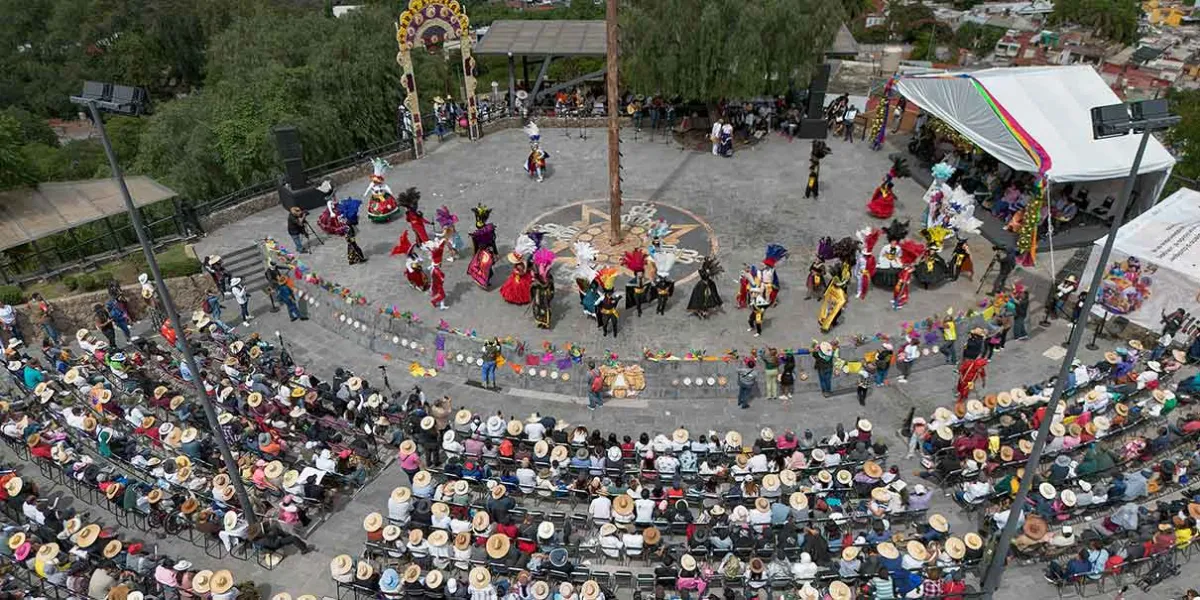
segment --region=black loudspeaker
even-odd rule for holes
[[[812,118],[817,118],[823,114],[824,102],[825,93],[826,93],[831,72],[831,68],[829,64],[821,64],[818,68],[810,84],[809,88],[808,103],[806,107],[806,115]]]
[[[822,118],[811,119],[806,118],[801,120],[800,126],[797,135],[799,139],[825,139],[828,134],[827,122]]]
[[[283,165],[287,184],[294,189],[302,189],[308,185],[304,175],[303,154],[298,128],[291,126],[280,126],[273,129],[275,135],[278,152]]]

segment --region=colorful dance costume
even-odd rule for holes
[[[468,274],[481,288],[489,289],[494,266],[495,258],[497,254],[495,226],[488,221],[492,209],[480,204],[472,210],[476,218],[476,230],[470,234],[473,244],[473,256],[468,267]]]
[[[387,162],[377,157],[372,159],[373,173],[369,178],[368,186],[364,194],[368,201],[367,211],[368,217],[372,222],[385,223],[391,220],[398,211],[398,204],[389,186],[385,183],[386,173],[390,166]]]

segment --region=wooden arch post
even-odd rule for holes
[[[411,56],[412,49],[418,43],[437,43],[456,39],[460,41],[469,135],[472,140],[478,139],[480,134],[474,72],[475,61],[471,52],[471,40],[468,17],[457,0],[410,0],[407,8],[400,16],[396,24],[396,39],[399,47],[397,62],[403,70],[402,85],[406,94],[404,103],[413,120],[414,152],[417,159],[424,155],[424,134]],[[429,31],[433,27],[445,33],[443,37]]]

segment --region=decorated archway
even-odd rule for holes
[[[402,84],[406,93],[404,104],[412,119],[415,155],[419,158],[424,154],[423,141],[424,135],[411,55],[412,49],[419,43],[427,48],[434,48],[449,40],[459,40],[464,78],[468,132],[471,139],[479,138],[479,127],[477,119],[476,81],[474,75],[475,62],[471,52],[471,40],[468,17],[457,0],[410,0],[407,9],[402,13],[396,25],[397,29],[396,37],[399,48],[396,60],[403,70]]]

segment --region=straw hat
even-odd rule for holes
[[[783,485],[788,486],[795,486],[797,480],[795,472],[789,469],[785,469],[779,472],[778,476]]]
[[[222,502],[227,502],[233,498],[235,491],[232,486],[228,484],[215,488],[213,494],[216,499]]]
[[[261,405],[263,400],[262,394],[258,392],[253,392],[248,395],[247,400],[247,404],[251,407],[257,407]]]
[[[808,497],[802,492],[796,491],[789,496],[789,504],[791,508],[798,510],[802,510],[808,507]]]
[[[550,457],[553,462],[562,462],[566,461],[569,455],[569,450],[567,446],[563,445],[558,445],[553,448]]]
[[[505,496],[507,492],[506,487],[503,485],[497,484],[491,488],[490,493],[493,499],[499,499]]]
[[[1049,430],[1050,434],[1055,437],[1062,437],[1066,435],[1066,429],[1064,425],[1060,422],[1055,422],[1051,424]]]
[[[883,473],[882,467],[874,461],[868,460],[863,465],[862,469],[865,474],[872,478],[877,479],[881,478]]]
[[[363,383],[362,379],[358,377],[352,377],[347,380],[347,387],[352,391],[358,391],[362,389]]]
[[[859,419],[856,424],[857,430],[864,432],[868,432],[872,431],[873,427],[872,423],[866,419]]]
[[[89,524],[81,529],[77,536],[76,545],[80,548],[87,548],[94,544],[102,530],[98,524]]]
[[[964,542],[967,548],[974,550],[980,550],[983,546],[983,539],[975,532],[968,532],[964,537]]]
[[[538,580],[533,583],[530,588],[532,596],[536,600],[546,600],[550,594],[550,588],[548,583],[543,580]]]
[[[222,569],[213,574],[210,588],[212,594],[222,594],[233,588],[233,577],[230,571]]]
[[[634,505],[632,498],[627,494],[619,494],[612,500],[612,509],[616,514],[624,516],[633,513]]]
[[[506,426],[506,431],[508,435],[516,437],[522,435],[524,428],[523,422],[517,419],[511,419]]]
[[[724,439],[726,444],[731,447],[740,448],[742,445],[743,438],[739,432],[731,430],[727,432]]]
[[[57,557],[59,550],[57,543],[47,543],[40,547],[37,552],[37,557],[45,561]]]
[[[460,426],[464,426],[468,424],[471,420],[473,415],[470,410],[464,409],[460,409],[456,414],[454,419],[456,424]]]
[[[229,531],[237,528],[239,514],[233,510],[228,510],[223,517],[223,523],[225,530]]]
[[[882,487],[876,487],[872,489],[871,494],[872,499],[880,503],[888,503],[891,497],[891,493],[889,489],[881,486]]]
[[[1141,341],[1136,339],[1128,341],[1128,346],[1135,349],[1139,351],[1144,351],[1145,348]]]
[[[102,552],[103,557],[111,559],[119,554],[122,548],[122,543],[118,540],[110,540],[105,546]]]
[[[1060,493],[1059,497],[1063,504],[1068,507],[1074,507],[1077,502],[1077,498],[1075,492],[1069,489],[1065,489]]]
[[[469,573],[469,583],[472,588],[478,590],[484,590],[491,584],[491,576],[489,571],[483,567],[473,567]]]
[[[858,557],[860,553],[860,548],[857,546],[851,545],[844,548],[841,554],[841,559],[847,561],[851,561]]]
[[[919,561],[924,562],[928,560],[929,556],[928,552],[924,545],[915,540],[910,540],[906,546],[906,552],[915,559]]]
[[[427,471],[421,470],[414,476],[412,481],[414,486],[421,487],[428,486],[431,482],[431,474]]]
[[[944,441],[951,441],[953,438],[953,433],[950,427],[946,426],[942,426],[936,430],[937,436]]]
[[[1173,357],[1176,362],[1183,363],[1187,362],[1186,358],[1186,353],[1177,349],[1171,351]]]
[[[1012,461],[1014,455],[1012,447],[1006,445],[1000,447],[999,453],[1000,457],[1003,462],[1008,462]]]
[[[19,477],[13,477],[3,485],[7,494],[11,497],[15,497],[19,495],[23,487],[23,480]]]
[[[449,507],[446,503],[442,502],[434,502],[431,508],[431,514],[437,517],[441,517],[445,516],[449,514]]]
[[[198,572],[193,576],[192,583],[192,590],[197,593],[204,594],[210,593],[213,571],[205,569]]]
[[[487,539],[486,546],[486,551],[489,557],[496,559],[501,559],[507,555],[510,547],[510,541],[508,535],[497,533],[492,535]]]
[[[832,600],[852,600],[852,592],[849,586],[845,583],[839,580],[831,582],[828,589],[829,594]]]
[[[696,566],[696,559],[690,554],[683,554],[680,560],[680,564],[683,569],[690,571],[695,570]]]
[[[686,429],[682,428],[677,428],[672,434],[672,439],[675,443],[682,444],[687,442],[689,438],[689,433]]]
[[[1033,444],[1032,440],[1026,439],[1020,439],[1018,442],[1018,448],[1023,454],[1028,455],[1032,452]]]
[[[836,478],[837,482],[843,485],[847,486],[851,484],[853,479],[853,475],[847,469],[842,469],[837,472]]]
[[[643,540],[646,545],[657,545],[661,540],[661,533],[659,529],[655,527],[647,527],[643,532]]]
[[[449,535],[446,530],[439,529],[432,532],[428,537],[429,545],[435,547],[445,547],[449,542]]]
[[[434,417],[430,416],[425,416],[419,423],[421,430],[432,430],[435,426],[435,421]]]
[[[754,506],[756,511],[765,513],[770,511],[770,504],[766,497],[760,497],[755,500]]]
[[[403,502],[408,501],[411,497],[411,489],[401,486],[393,489],[390,496],[390,499],[397,502]]]
[[[536,534],[538,539],[547,539],[553,537],[555,530],[554,524],[549,521],[543,521],[538,525]]]
[[[401,455],[408,455],[412,454],[416,452],[416,446],[412,439],[407,439],[400,443],[399,451]]]
[[[966,547],[963,541],[956,537],[950,537],[945,542],[945,548],[948,555],[955,560],[962,559],[966,551]]]
[[[876,549],[879,555],[887,559],[894,559],[899,558],[899,552],[896,546],[890,541],[880,542],[876,547]]]
[[[382,533],[383,540],[390,542],[399,539],[402,532],[400,528],[396,525],[389,524],[384,527]]]
[[[769,427],[765,427],[760,430],[760,440],[769,442],[775,440],[775,433],[773,429]]]
[[[199,507],[199,502],[193,497],[188,497],[184,502],[181,507],[181,512],[185,515],[189,515],[195,512]]]
[[[972,459],[978,463],[982,464],[987,462],[988,457],[986,451],[980,448],[977,448],[972,451]]]
[[[370,563],[365,560],[360,560],[356,566],[356,579],[362,581],[370,579],[374,573],[374,570]]]
[[[8,541],[8,546],[10,550],[16,550],[20,546],[26,541],[26,533],[18,531],[11,536]]]
[[[374,512],[367,515],[364,520],[363,525],[365,532],[372,533],[378,531],[383,527],[383,518],[381,514],[377,512]]]
[[[581,595],[584,600],[594,600],[600,596],[600,588],[597,582],[590,579],[584,582],[580,590]]]
[[[827,470],[823,469],[818,472],[816,477],[819,482],[824,484],[828,484],[832,482],[832,474]]]
[[[1044,498],[1048,500],[1053,500],[1056,496],[1057,492],[1054,486],[1048,482],[1044,482],[1039,485],[1039,494]]]
[[[420,566],[416,564],[411,564],[404,570],[402,580],[406,583],[415,583],[420,578],[421,570]]]
[[[1035,515],[1027,515],[1023,528],[1023,534],[1035,541],[1043,539],[1048,532],[1048,527],[1046,522],[1042,518]]]
[[[344,575],[348,573],[352,570],[354,563],[353,558],[347,554],[343,554],[335,557],[331,562],[331,571],[334,576]]]
[[[1104,357],[1106,361],[1110,364],[1115,364],[1119,363],[1120,359],[1116,352],[1109,351],[1104,353]]]
[[[420,543],[424,538],[424,533],[422,529],[418,528],[414,528],[409,530],[408,535],[408,540],[409,544],[415,545]]]
[[[928,523],[933,530],[940,533],[944,533],[948,531],[949,527],[948,521],[943,515],[935,513],[928,518]]]
[[[484,511],[477,511],[472,519],[472,530],[477,533],[482,533],[486,531],[490,525],[490,517],[488,513]]]
[[[768,474],[764,475],[762,481],[762,486],[764,490],[773,491],[780,489],[780,479],[778,475],[769,472]]]
[[[149,504],[156,504],[162,500],[164,494],[161,489],[156,488],[150,491],[147,495],[147,500]]]

